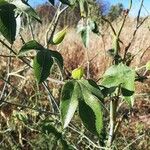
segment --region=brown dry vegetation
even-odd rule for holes
[[[150,78],[143,83],[137,83],[136,90],[136,103],[131,114],[132,118],[127,120],[122,124],[122,128],[119,130],[118,137],[116,144],[119,146],[119,150],[123,149],[127,145],[137,139],[130,147],[131,150],[136,149],[141,150],[139,149],[148,150],[150,147],[149,143],[150,129],[150,107],[149,103],[150,97]],[[12,59],[11,73],[12,72],[20,71],[17,73],[21,76],[12,75],[10,79],[12,85],[18,88],[22,92],[18,93],[9,85],[7,89],[7,100],[14,103],[25,104],[31,107],[37,106],[50,111],[50,106],[47,100],[46,91],[37,86],[31,69],[25,69],[24,63],[23,63],[16,57]],[[99,36],[91,34],[90,47],[88,51],[90,62],[90,72],[91,78],[98,80],[111,63],[112,62],[111,58],[107,54],[107,50],[112,47],[112,42],[113,38],[112,34],[111,29],[105,27],[102,31],[103,36]],[[65,68],[70,72],[74,69],[80,65],[84,66],[86,70],[86,50],[83,45],[79,34],[77,34],[75,29],[68,29],[68,32],[62,44],[56,47],[51,48],[60,51],[64,58]],[[133,67],[140,67],[144,65],[150,58],[150,32],[148,27],[150,20],[147,20],[141,27],[138,31],[134,41],[131,46],[129,51],[133,54],[137,54],[132,64]],[[123,41],[123,45],[121,47],[121,51],[123,51],[126,45],[130,42],[135,26],[135,20],[130,18],[129,17],[121,34],[121,40]],[[11,118],[14,111],[18,111],[18,108],[7,104],[0,107],[1,111],[0,121],[1,125],[0,130],[2,130],[9,118]],[[48,24],[41,25],[35,24],[33,28],[34,30],[35,37],[38,41],[44,45],[44,35],[46,31]],[[0,74],[4,77],[6,76],[7,64],[7,58],[0,56]],[[59,91],[58,89],[59,85],[49,81],[49,85],[54,95],[58,99]],[[23,37],[26,42],[30,40],[31,38],[30,32],[28,28],[25,28],[21,33]],[[21,41],[18,37],[13,47],[18,52],[22,45]],[[26,133],[22,133],[22,137],[30,139],[37,136],[32,132]],[[9,52],[4,46],[0,45],[0,55],[9,55]],[[24,112],[31,115],[31,120],[34,120],[36,115],[28,109]],[[120,21],[113,22],[115,28],[119,27]],[[0,80],[0,91],[1,91],[5,81]],[[51,78],[60,77],[56,74],[52,74]],[[0,134],[0,142],[5,136]],[[7,109],[4,109],[6,105]],[[123,108],[126,109],[126,106]],[[15,136],[18,138],[18,135]],[[39,92],[37,95],[37,91]],[[25,100],[28,99],[29,101]]]

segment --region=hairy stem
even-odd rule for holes
[[[116,116],[117,102],[115,99],[112,99],[110,103],[110,128],[108,137],[108,141],[107,146],[110,147],[111,147],[112,143],[114,139],[114,132],[116,121]]]

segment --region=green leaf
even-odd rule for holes
[[[88,26],[86,29],[81,32],[81,37],[83,42],[85,46],[85,47],[89,47],[89,42],[90,30]]]
[[[83,123],[88,130],[94,134],[98,136],[100,136],[100,134],[103,128],[103,116],[101,104],[99,99],[95,96],[90,93],[88,89],[82,86],[81,87],[81,91],[83,96],[81,100],[79,100],[79,113],[80,117],[83,122]]]
[[[85,47],[89,47],[90,33],[93,32],[97,34],[99,33],[98,28],[95,22],[90,19],[91,18],[85,19],[82,18],[78,23],[77,28],[77,32],[80,33],[81,33],[81,37],[83,42],[85,46]]]
[[[39,22],[41,23],[40,17],[38,16],[36,12],[26,1],[22,0],[13,0],[11,3],[15,5],[18,9],[19,10],[28,16],[35,19]]]
[[[90,79],[88,80],[83,79],[79,81],[80,85],[88,89],[89,92],[95,96],[100,100],[103,100],[103,95],[99,87],[96,83],[95,81],[94,83],[94,81]]]
[[[59,67],[63,68],[64,64],[63,61],[63,57],[62,56],[59,52],[55,51],[49,50],[53,59],[55,60]]]
[[[83,77],[84,73],[84,71],[82,67],[79,67],[75,69],[72,71],[72,78],[75,79],[79,80]]]
[[[80,87],[79,87],[78,83],[73,80],[67,82],[66,83],[63,88],[62,90],[61,97],[60,107],[61,113],[61,117],[63,125],[63,128],[66,128],[70,122],[77,108],[78,104],[79,95],[80,91]]]
[[[16,8],[15,5],[7,3],[6,1],[1,0],[0,3],[0,31],[3,36],[7,39],[10,44],[13,44],[14,40],[15,42],[16,30],[16,21],[14,9]]]
[[[128,103],[129,107],[133,107],[134,103],[135,98],[134,100],[134,95],[130,96],[125,96],[123,97],[126,102]]]
[[[39,51],[35,57],[33,63],[33,67],[35,76],[39,84],[40,83],[41,83],[46,80],[50,73],[50,70],[53,64],[53,60],[51,56],[51,54],[49,50],[45,50],[43,51]]]
[[[20,55],[27,52],[31,50],[44,50],[44,47],[36,41],[35,40],[31,40],[33,41],[30,41],[24,44],[20,50],[18,55]]]
[[[103,126],[103,120],[102,105],[102,101],[103,97],[100,90],[98,86],[95,82],[91,80],[87,81],[83,79],[81,80],[71,80],[66,83],[63,88],[61,95],[61,101],[60,105],[61,111],[61,116],[64,128],[65,127],[67,127],[73,116],[78,105],[79,103],[79,114],[86,128],[94,134],[100,136]]]
[[[109,88],[118,87],[120,84],[121,88],[122,94],[124,97],[128,97],[133,95],[135,90],[135,74],[136,76],[135,70],[134,70],[127,66],[121,63],[120,64],[111,66],[105,73],[103,77],[102,83],[101,84],[107,88]]]

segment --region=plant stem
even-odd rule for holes
[[[114,139],[114,132],[116,121],[116,114],[117,104],[117,100],[116,99],[112,99],[110,103],[110,127],[108,141],[107,146],[110,147],[111,147],[112,143]]]

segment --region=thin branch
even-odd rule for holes
[[[137,138],[132,142],[126,146],[123,150],[127,150],[130,146],[138,140],[142,138],[143,136],[144,138],[144,134],[142,135]]]
[[[5,93],[6,87],[7,87],[7,83],[8,82],[10,77],[9,78],[9,74],[11,70],[11,57],[8,57],[7,66],[7,72],[6,79],[7,82],[6,82],[4,84],[0,97],[0,101],[1,101]],[[12,45],[11,46],[12,48]],[[11,55],[11,52],[10,53]]]
[[[5,58],[9,57],[16,58],[16,56],[12,55],[4,55],[0,54],[0,57],[4,57]]]
[[[140,17],[143,4],[144,0],[142,0],[140,6],[138,13],[136,24],[136,27],[132,35],[132,38],[128,44],[125,48],[124,53],[124,61],[126,57],[126,55],[134,40],[137,32],[138,30],[141,26],[148,18],[148,16],[143,19],[144,20],[140,22]]]
[[[55,113],[43,110],[34,108],[27,106],[19,104],[6,101],[2,99],[1,102],[12,105],[25,109],[30,109],[36,111],[40,113],[50,114],[51,115],[57,115],[57,116],[60,114],[56,113]]]
[[[3,45],[8,49],[15,55],[17,56],[17,53],[10,47],[3,41],[0,39],[0,43],[2,43],[2,45]],[[24,58],[25,57],[17,57],[20,59],[26,64],[31,67],[30,63],[29,65],[29,60]]]
[[[103,17],[102,18],[103,20],[108,23],[111,28],[112,31],[115,36],[117,35],[115,30],[111,22],[107,19]]]
[[[56,108],[58,112],[60,111],[58,106],[54,97],[51,93],[51,91],[50,91],[48,86],[46,82],[42,82],[44,83],[42,84],[46,90],[48,94],[49,98],[49,101],[52,106],[54,106],[52,104],[54,103]],[[53,111],[54,111],[54,110],[53,109]]]
[[[95,144],[94,142],[81,132],[74,128],[75,127],[68,126],[68,128],[69,128],[80,135],[84,137],[82,138],[84,138],[96,148],[98,148],[104,150],[109,150],[109,148],[102,147]]]
[[[18,89],[19,88],[17,88],[5,79],[1,76],[0,75],[0,79],[7,83],[8,84],[18,92],[21,93]]]
[[[145,54],[150,48],[150,46],[148,46],[144,51],[141,56],[140,59],[140,63],[142,59]]]

